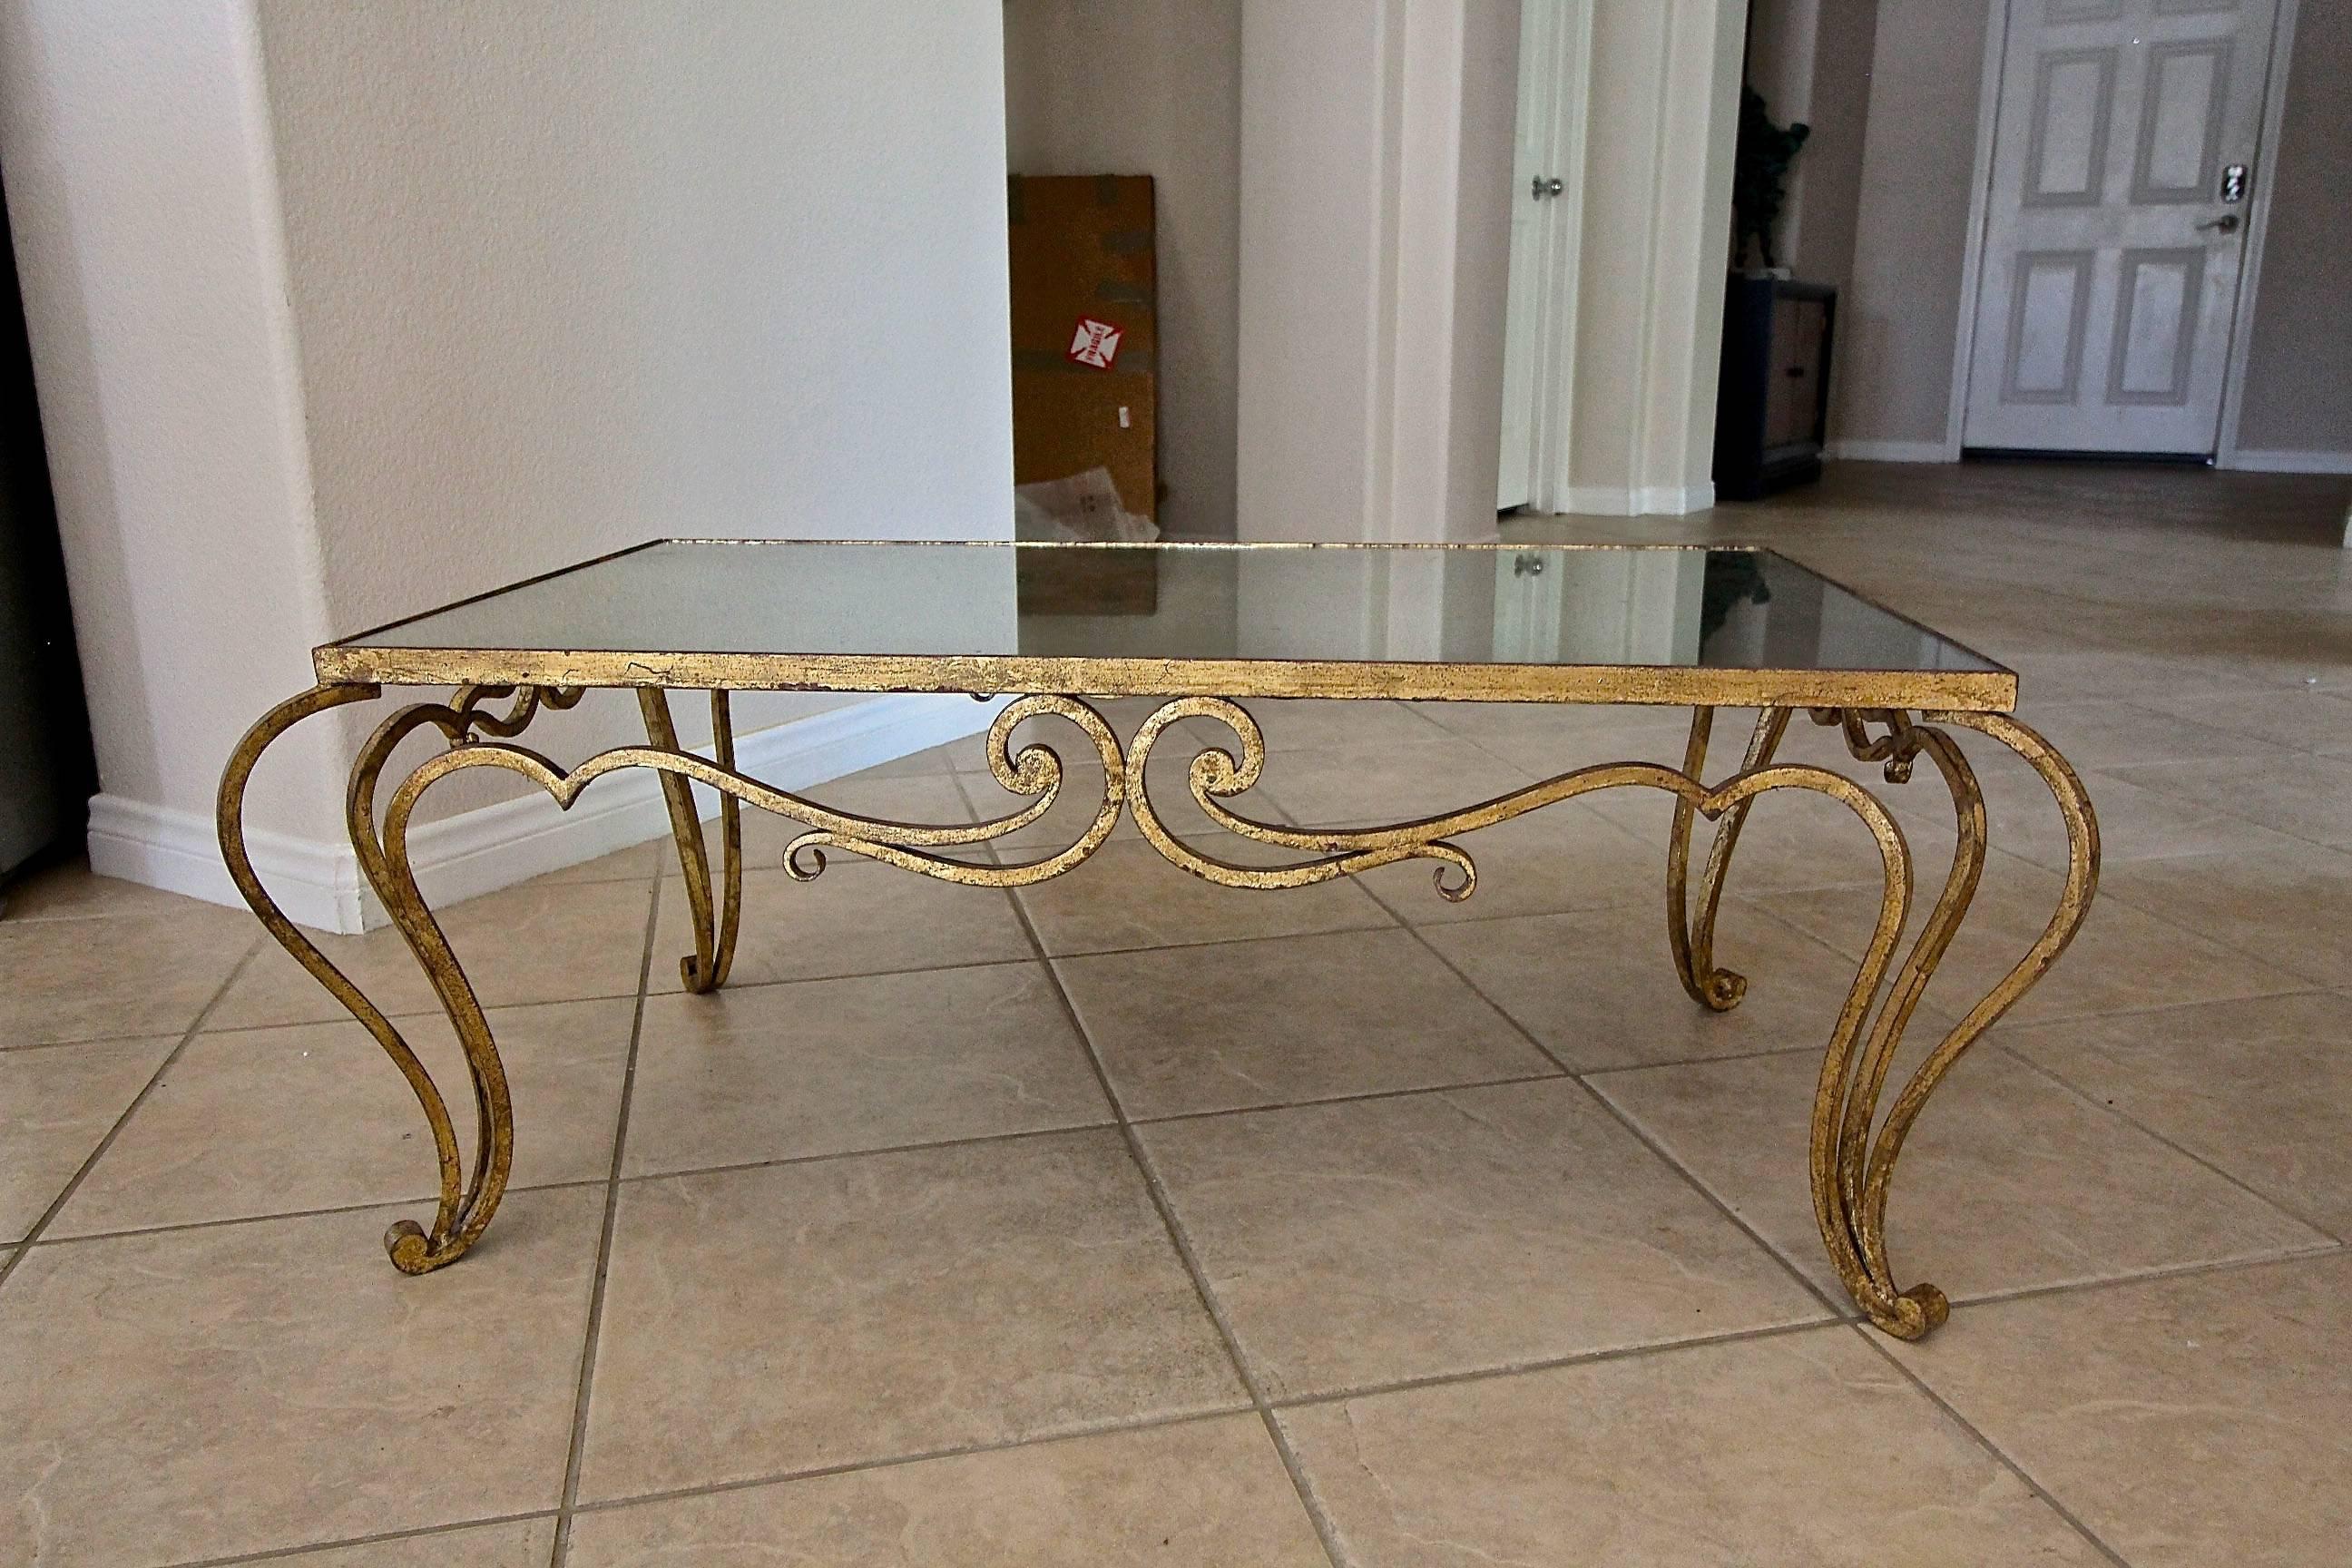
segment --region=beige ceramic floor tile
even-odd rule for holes
[[[2352,760],[2314,756],[2287,762],[2242,760],[2153,764],[2118,770],[2122,776],[2151,792],[2232,814],[2283,835],[2339,847],[2352,847]]]
[[[677,874],[672,839],[665,835],[580,864],[551,872],[534,879],[537,884],[551,886],[592,882],[642,880],[665,868],[672,875]]]
[[[1715,950],[1717,965],[1748,976],[1750,988],[1730,1013],[1714,1013],[1688,997],[1675,973],[1663,919],[1646,922],[1626,910],[1487,921],[1431,929],[1428,939],[1479,988],[1568,1066],[1578,1071],[1755,1053],[1793,1047],[1824,1048],[1856,974],[1856,963],[1735,899],[1724,905]]]
[[[1575,1084],[1557,1080],[1157,1124],[1142,1131],[1150,1157],[1237,1337],[1272,1397],[1284,1398],[1824,1317],[1821,1305]]]
[[[1179,1568],[1324,1568],[1328,1561],[1261,1420],[1248,1414],[1097,1436],[582,1514],[573,1526],[569,1568],[643,1568],[688,1561],[701,1568],[1088,1568],[1147,1563]]]
[[[1163,1117],[1557,1072],[1556,1067],[1408,932],[1388,931],[1303,937],[1062,960],[1057,969],[1126,1113],[1134,1118]]]
[[[2102,875],[2102,898],[2120,907],[2144,911],[2250,956],[2240,961],[2249,975],[2278,969],[2311,984],[2338,985],[2352,970],[2352,855],[2312,846],[2281,854],[2189,858],[2119,866]],[[2135,1006],[2209,999],[2168,975],[2154,975]],[[2248,989],[2275,991],[2284,987],[2264,984]]]
[[[1032,958],[1034,952],[1007,892],[945,882],[891,867],[861,863],[856,856],[838,855],[822,875],[803,883],[779,870],[756,871],[745,876],[740,932],[730,984],[745,986],[788,980],[902,972]],[[677,959],[694,951],[690,911],[675,883],[666,886],[655,936],[648,989],[656,994],[682,991]]]
[[[1210,883],[1171,863],[1153,847],[1136,838],[1108,843],[1084,865],[1061,877],[1017,892],[1048,955],[1062,955],[1392,926],[1391,917],[1351,879],[1288,889],[1236,889]],[[1223,845],[1211,844],[1203,850],[1245,865],[1264,858],[1302,861],[1315,858],[1311,852],[1283,852],[1277,857],[1231,857]],[[1237,848],[1250,841],[1226,840]]]
[[[2188,855],[2253,853],[2293,849],[2296,845],[2272,823],[2221,798],[2200,800],[2158,787],[2158,774],[2211,766],[2264,768],[2260,764],[2186,763],[2080,773],[2099,826],[2103,865]],[[2065,826],[2044,783],[2019,768],[1982,775],[1990,840],[1997,848],[2057,872],[2066,868],[2070,849]]]
[[[1664,852],[1610,821],[1580,801],[1551,805],[1508,822],[1466,834],[1453,842],[1471,856],[1478,872],[1472,895],[1456,902],[1442,896],[1433,879],[1458,879],[1454,868],[1426,858],[1406,861],[1369,873],[1361,879],[1400,919],[1427,927],[1477,919],[1663,904]]]
[[[268,1560],[276,1568],[542,1568],[551,1555],[555,1529],[553,1518],[541,1518],[491,1525],[473,1526],[362,1544],[304,1552]]]
[[[1104,1131],[632,1183],[623,1190],[592,1398],[583,1496],[591,1500],[1075,1431],[1123,1420],[1230,1408],[1244,1395],[1118,1134]]]
[[[2352,999],[2340,994],[2311,994],[2185,1007],[2004,1030],[1999,1037],[2007,1047],[2052,1070],[2081,1090],[2228,1172],[2291,1212],[2303,1215],[2341,1238],[2352,1236]]]
[[[1948,1331],[1895,1352],[1969,1421],[2136,1568],[2315,1568],[2342,1562],[2352,1525],[2352,1254],[2132,1284],[2091,1294],[2042,1296],[1984,1307],[1966,1336]]]
[[[95,919],[0,921],[0,1047],[128,1036],[182,1033],[190,1026],[263,934],[249,913],[182,900],[176,909]]]
[[[177,1037],[0,1052],[0,1242],[14,1241],[27,1234],[144,1087],[177,1043]]]
[[[431,1133],[412,1089],[371,1035],[354,1022],[202,1034],[174,1061],[59,1215],[52,1234],[71,1236],[369,1204],[432,1203],[438,1192]],[[607,1176],[634,1009],[627,1000],[493,1009],[488,1016],[509,1080],[516,1126],[515,1185],[599,1181]],[[443,1019],[409,1019],[406,1033],[442,1091],[467,1159],[475,1137],[471,1089],[462,1054]]]
[[[1749,896],[1884,880],[1884,862],[1874,837],[1850,807],[1821,793],[1790,787],[1759,799],[1741,828],[1725,885],[1731,893]],[[1950,862],[1953,832],[1949,797],[1936,784],[1923,780],[1906,789],[1864,783],[1905,831],[1918,875],[1938,878]],[[1650,851],[1649,896],[1663,910],[1666,848],[1671,839],[1673,798],[1656,790],[1626,788],[1591,796],[1592,809],[1643,842]],[[1690,857],[1692,887],[1696,887],[1713,844],[1712,830],[1703,821],[1696,824]],[[1863,768],[1841,763],[1830,771],[1860,774]],[[1814,765],[1829,766],[1832,758],[1807,758]]]
[[[92,872],[86,860],[77,859],[19,877],[7,885],[5,893],[5,920],[10,922],[121,914],[194,912],[209,908],[199,901]]]
[[[667,995],[648,999],[642,1028],[626,1161],[631,1175],[1106,1122],[1112,1112],[1044,965],[1015,963],[904,976],[862,977],[723,990],[715,995]]]
[[[483,1243],[462,1265],[417,1279],[395,1272],[377,1239],[399,1210],[369,1211],[35,1247],[0,1293],[0,1563],[14,1568],[121,1568],[257,1552],[553,1507],[561,1495],[602,1205],[601,1194],[566,1192],[515,1194]]]
[[[1244,704],[1258,724],[1268,753],[1320,752],[1335,746],[1414,745],[1445,738],[1433,725],[1426,705],[1386,701],[1261,700]]]
[[[2122,765],[2284,756],[2305,744],[2293,731],[2246,726],[2246,715],[2261,707],[2294,699],[2264,698],[2182,699],[2138,706],[2117,702],[2028,704],[2017,717],[2043,736],[2077,769],[2104,770]],[[1981,773],[1997,766],[2020,767],[2002,746],[1974,731],[1954,730]],[[2352,739],[2352,722],[2347,722],[2346,736]]]
[[[1351,1399],[1280,1414],[1310,1483],[1358,1568],[1678,1568],[1700,1563],[1757,1568],[1874,1568],[1894,1563],[1955,1568],[1989,1564],[2100,1565],[2104,1557],[1891,1366],[1843,1328]]]
[[[1622,761],[1651,761],[1678,766],[1684,755],[1692,717],[1687,710],[1615,706],[1423,703],[1416,708],[1430,722],[1537,778],[1548,778],[1580,767]],[[1740,727],[1727,719],[1722,744],[1732,745],[1727,731]]]
[[[824,807],[879,820],[907,825],[961,825],[973,820],[963,795],[951,776],[943,773],[908,776],[859,774],[795,792]],[[740,816],[745,867],[769,870],[781,868],[789,843],[810,829],[808,825],[795,819],[746,807]],[[667,876],[674,878],[683,875],[676,854],[667,852],[661,860]],[[719,827],[716,818],[705,826],[716,870]],[[832,853],[835,868],[862,858],[847,852]]]
[[[2210,698],[2181,698],[2168,707],[2182,720],[2239,734],[2254,742],[2266,742],[2279,746],[2330,753],[2352,752],[2352,700],[2318,691],[2290,691]],[[2126,760],[2147,761],[2176,759],[2143,756]]]
[[[2266,1256],[2326,1244],[2327,1238],[2014,1059],[1989,1047],[1964,1058],[1940,1086],[1908,1138],[1889,1200],[1888,1243],[1901,1283],[1935,1282],[1955,1300],[2211,1261]],[[1807,1176],[1808,1128],[1821,1058],[1807,1053],[1596,1076],[1597,1088],[1836,1300],[1844,1300],[1814,1224]]]
[[[2125,864],[2105,869],[2087,920],[2069,947],[2017,1005],[2012,1015],[2019,1022],[2145,1008],[2154,1003],[2218,1000],[2305,989],[2284,955],[2233,942],[2227,926],[2159,908],[2154,920],[2128,891],[2152,868],[2239,867],[2242,859],[2229,857]],[[1949,1015],[1960,1016],[1991,990],[2027,952],[2055,910],[2063,884],[2062,876],[1998,853],[1990,859],[1971,908],[1931,981],[1927,1000]],[[1759,900],[1768,911],[1858,960],[1876,917],[1881,889],[1871,886],[1782,893]],[[1915,939],[1933,903],[1928,889],[1914,900],[1906,942]]]
[[[1534,784],[1535,775],[1443,733],[1433,741],[1406,743],[1333,745],[1267,763],[1264,786],[1288,819],[1304,826],[1338,828],[1360,824],[1383,825],[1459,810]]]
[[[497,892],[436,911],[445,934],[486,1007],[627,995],[637,990],[650,889],[643,881],[554,885],[537,882]],[[350,1015],[276,942],[264,939],[256,956],[206,1022],[215,1028],[344,1020]],[[329,959],[390,1016],[440,1012],[440,1005],[400,931],[385,927],[359,937],[313,934]]]

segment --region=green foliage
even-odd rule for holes
[[[1782,127],[1770,121],[1764,99],[1751,89],[1743,87],[1734,172],[1735,265],[1745,265],[1752,239],[1764,267],[1777,267],[1773,238],[1785,198],[1787,175],[1795,157],[1810,135],[1810,126],[1802,122]]]

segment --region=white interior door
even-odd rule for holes
[[[1562,0],[1523,0],[1513,179],[1514,188],[1503,377],[1504,387],[1498,510],[1528,505],[1532,500],[1537,435],[1538,372],[1542,360],[1543,292],[1548,273],[1547,219],[1559,199],[1550,182],[1560,179],[1564,192],[1567,172],[1551,168],[1558,115],[1558,44]]]
[[[2276,0],[2011,0],[1965,420],[1965,443],[1972,447],[2211,455],[2216,447],[2259,142]]]

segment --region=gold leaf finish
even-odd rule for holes
[[[1948,1300],[1934,1284],[1899,1285],[1888,1256],[1885,1210],[1895,1167],[1907,1132],[1950,1066],[2049,968],[2080,927],[2096,887],[2098,831],[2080,780],[2042,738],[2001,712],[1904,706],[1906,678],[1855,676],[1874,705],[1824,708],[1818,677],[1803,693],[1768,694],[1738,768],[1717,784],[1704,776],[1718,686],[1696,707],[1682,769],[1636,761],[1582,767],[1447,814],[1371,828],[1302,828],[1255,821],[1227,805],[1261,782],[1268,756],[1258,723],[1234,700],[1193,691],[1169,696],[1124,746],[1097,709],[1074,695],[1033,691],[1001,710],[987,733],[988,773],[1024,806],[976,824],[899,824],[835,809],[752,779],[737,769],[727,687],[709,684],[714,743],[708,758],[680,746],[667,690],[635,675],[605,681],[637,692],[649,743],[604,751],[567,770],[515,742],[540,710],[576,705],[581,685],[535,683],[509,668],[514,683],[463,686],[447,704],[414,704],[393,712],[362,747],[350,779],[346,818],[363,876],[418,959],[463,1047],[476,1106],[476,1147],[465,1160],[444,1097],[398,1030],[286,917],[260,885],[245,847],[244,798],[251,770],[269,743],[307,717],[381,694],[374,684],[323,684],[272,710],[239,743],[221,784],[218,826],[231,876],[274,937],[369,1029],[413,1086],[434,1139],[441,1193],[430,1226],[404,1220],[386,1237],[395,1265],[420,1274],[459,1258],[490,1223],[513,1163],[513,1120],[507,1079],[480,1004],[416,884],[408,839],[419,800],[436,782],[468,768],[494,767],[522,775],[567,809],[594,780],[634,768],[660,776],[693,916],[695,951],[680,960],[687,990],[707,994],[725,984],[737,940],[742,894],[741,808],[746,805],[805,825],[785,851],[785,869],[803,881],[822,874],[828,851],[850,852],[948,882],[1000,889],[1033,885],[1074,870],[1103,846],[1125,811],[1160,856],[1192,875],[1221,886],[1269,890],[1311,886],[1407,860],[1430,861],[1438,895],[1465,900],[1478,885],[1467,836],[1557,803],[1611,788],[1660,789],[1674,797],[1674,824],[1665,870],[1670,957],[1692,998],[1718,1013],[1738,1006],[1749,982],[1716,963],[1715,925],[1742,825],[1758,799],[1785,789],[1823,795],[1847,807],[1877,848],[1884,879],[1874,930],[1827,1043],[1811,1124],[1811,1181],[1821,1235],[1847,1291],[1876,1325],[1914,1340],[1946,1320]],[[1987,854],[1988,818],[1973,771],[1948,731],[1974,728],[2017,752],[2047,784],[2068,831],[2071,865],[2057,910],[2029,952],[1928,1053],[1880,1111],[1905,1030],[1972,900]],[[1910,849],[1894,818],[1864,784],[1831,769],[1774,761],[1792,714],[1802,707],[1899,786],[1924,755],[1952,795],[1956,851],[1932,910],[1897,964],[1915,885]],[[1187,719],[1229,731],[1234,744],[1202,744],[1183,770],[1191,802],[1224,833],[1294,855],[1283,864],[1239,866],[1184,842],[1170,830],[1146,784],[1150,757]],[[1067,723],[1102,765],[1102,796],[1069,846],[1035,860],[961,858],[1036,825],[1059,803],[1069,773],[1050,744],[1011,745],[1015,729],[1034,720]],[[380,776],[403,740],[430,727],[448,742],[400,780],[378,816]],[[1244,664],[1249,695],[1299,693],[1320,681],[1290,663]],[[925,678],[979,694],[1007,689],[1007,670],[931,668]],[[716,879],[691,786],[700,783],[721,797]],[[1700,817],[1718,825],[1693,902],[1688,885],[1691,837]],[[1637,702],[1659,694],[1630,670],[1613,700]],[[483,704],[512,698],[504,714]]]

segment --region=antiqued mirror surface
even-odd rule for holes
[[[861,543],[677,541],[651,544],[351,638],[338,649],[535,649],[570,652],[1200,661],[1262,660],[1782,671],[1936,671],[2004,674],[1992,661],[1769,551],[1695,547],[1508,547]]]

